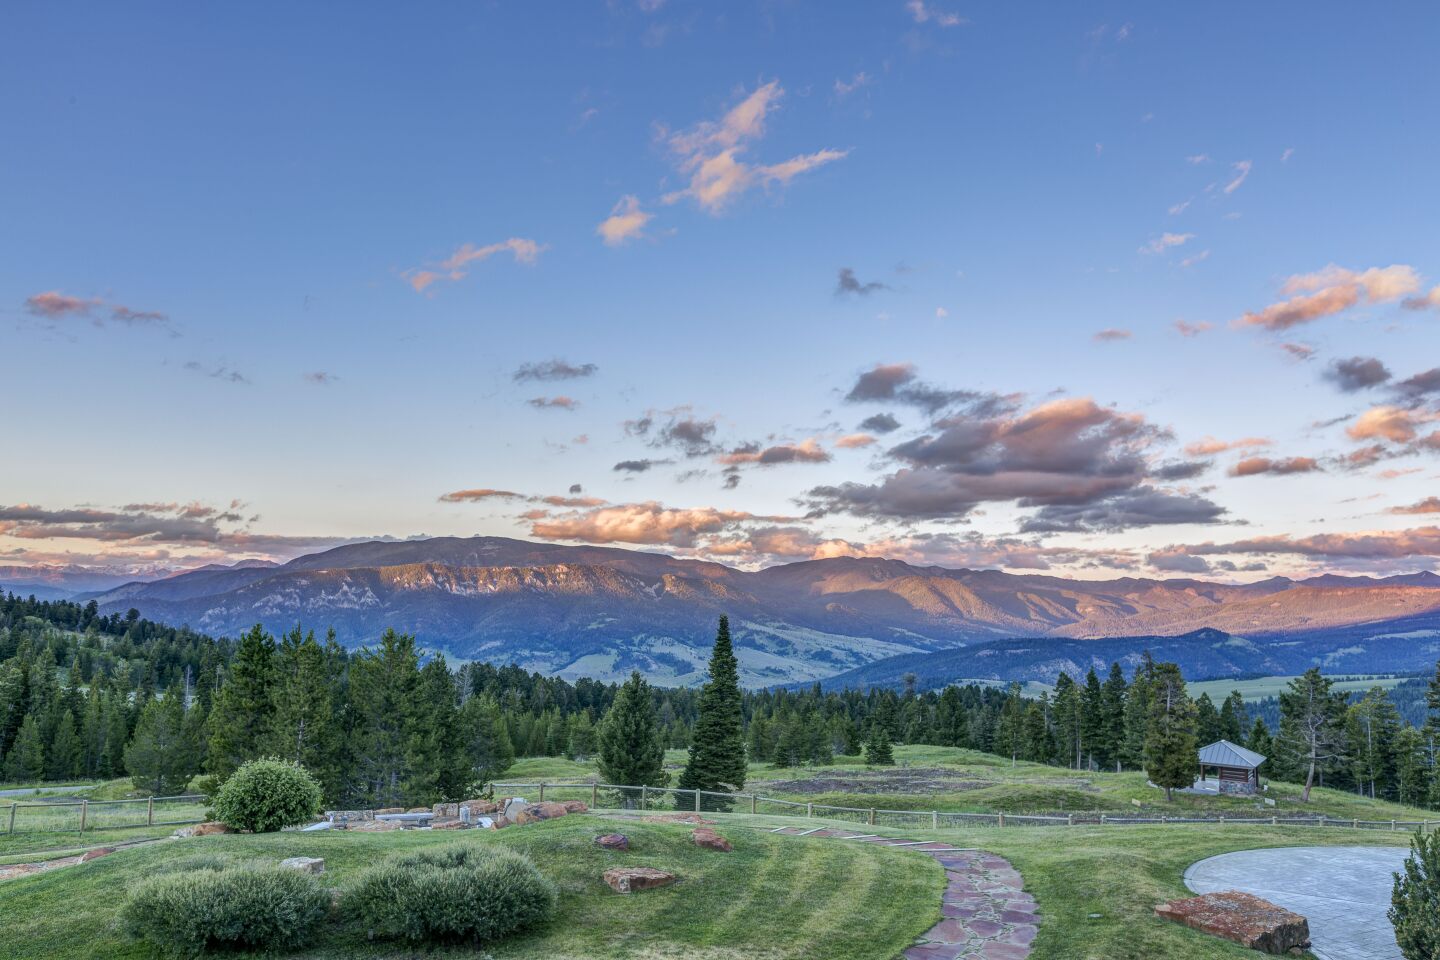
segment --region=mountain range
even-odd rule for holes
[[[1092,649],[1137,648],[1138,638],[1172,637],[1212,630],[1271,652],[1273,663],[1345,662],[1348,670],[1382,646],[1386,660],[1415,670],[1434,663],[1440,644],[1440,577],[1428,572],[1383,578],[1326,576],[1300,581],[1279,577],[1244,585],[1181,579],[1124,578],[1093,581],[995,571],[922,567],[884,558],[837,558],[796,562],[753,571],[643,551],[476,537],[367,542],[342,546],[277,565],[249,561],[91,592],[104,613],[135,608],[149,618],[231,637],[259,622],[274,632],[302,623],[319,631],[332,627],[347,647],[372,643],[387,626],[415,634],[423,645],[454,658],[506,662],[560,676],[617,679],[638,668],[657,683],[688,684],[702,680],[717,615],[730,614],[743,682],[753,686],[809,681],[839,675],[894,657],[913,657],[1025,639],[1033,646],[1065,640],[1071,654],[1100,639],[1121,640]],[[964,669],[1000,680],[1037,673],[1017,654],[968,661]],[[1250,671],[1254,663],[1216,662],[1217,676]]]

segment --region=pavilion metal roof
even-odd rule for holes
[[[1223,739],[1203,747],[1199,751],[1200,764],[1251,769],[1257,768],[1265,761],[1266,757]]]

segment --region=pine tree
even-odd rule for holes
[[[1151,699],[1148,732],[1145,748],[1147,774],[1151,782],[1165,789],[1167,802],[1171,801],[1173,788],[1188,788],[1193,784],[1198,766],[1198,751],[1194,702],[1188,697],[1179,667],[1172,663],[1154,664],[1150,695]]]
[[[347,795],[355,800],[378,808],[402,805],[410,798],[405,791],[411,784],[414,738],[417,726],[418,657],[412,637],[387,629],[381,638],[379,648],[369,650],[352,661],[349,688],[353,725],[350,739],[352,758]]]
[[[169,695],[151,699],[142,710],[133,738],[125,750],[125,763],[135,788],[156,796],[176,795],[183,792],[199,768],[198,742],[187,736],[183,698],[177,690]]]
[[[1395,765],[1395,791],[1397,802],[1414,807],[1425,807],[1429,802],[1428,770],[1426,764],[1425,743],[1421,731],[1411,726],[1404,726],[1397,733],[1394,749]]]
[[[1081,695],[1082,712],[1081,729],[1084,746],[1085,762],[1083,766],[1087,769],[1095,769],[1098,765],[1103,767],[1109,764],[1110,758],[1103,741],[1106,726],[1104,712],[1105,705],[1104,690],[1095,670],[1091,666],[1086,677],[1086,682]]]
[[[444,657],[438,654],[420,670],[416,692],[416,721],[410,742],[409,777],[406,786],[407,803],[429,803],[461,800],[471,784],[470,766],[466,759],[463,733],[458,722],[458,693]],[[552,719],[551,728],[562,727],[557,716]],[[547,755],[559,755],[558,742],[554,753]]]
[[[1268,758],[1273,755],[1273,745],[1271,736],[1267,726],[1262,718],[1257,717],[1252,725],[1250,733],[1244,745],[1250,750]]]
[[[272,741],[272,720],[274,712],[275,658],[275,640],[257,623],[241,640],[227,680],[221,689],[209,718],[210,728],[208,763],[210,772],[222,780],[228,777],[242,762],[262,756]]]
[[[937,710],[937,743],[942,746],[965,747],[970,746],[967,714],[958,688],[953,685],[948,685],[941,694]]]
[[[469,697],[459,711],[459,725],[463,733],[463,755],[468,766],[468,781],[471,786],[484,784],[503,774],[514,762],[514,751],[503,715],[493,698],[484,695]]]
[[[602,779],[608,783],[624,786],[664,786],[670,778],[664,767],[664,749],[656,711],[649,686],[638,671],[633,671],[631,676],[618,692],[600,727],[598,765]],[[632,799],[641,792],[637,790],[624,792]]]
[[[1221,739],[1221,726],[1219,713],[1208,693],[1204,693],[1195,701],[1196,715],[1196,729],[1197,737],[1200,743],[1206,745],[1213,743]]]
[[[742,789],[747,778],[741,695],[738,679],[738,664],[732,650],[728,618],[721,615],[709,667],[709,680],[702,688],[698,702],[698,712],[686,766],[677,784],[680,789],[690,790],[735,792]]]
[[[1148,728],[1151,704],[1151,687],[1154,671],[1154,661],[1147,650],[1143,656],[1142,664],[1137,668],[1127,693],[1125,712],[1125,737],[1122,753],[1123,763],[1134,768],[1143,768],[1145,764],[1145,745],[1148,739]]]
[[[866,743],[864,760],[867,766],[894,766],[894,760],[892,743],[889,730],[884,724],[876,722],[872,727],[870,736]]]
[[[1026,708],[1023,723],[1023,743],[1022,754],[1025,759],[1038,762],[1046,762],[1054,753],[1054,746],[1049,727],[1048,710],[1048,695],[1042,694],[1040,699],[1030,702]]]
[[[1001,755],[1010,757],[1011,765],[1014,766],[1017,758],[1024,752],[1025,742],[1025,719],[1026,709],[1021,694],[1021,685],[1017,682],[1012,682],[999,715],[994,740],[994,750]]]
[[[1219,715],[1220,727],[1220,736],[1224,739],[1240,745],[1248,727],[1248,713],[1245,706],[1242,694],[1237,690],[1231,692],[1222,704]]]
[[[48,780],[61,781],[76,778],[80,772],[82,756],[82,744],[77,731],[73,714],[61,705],[59,709],[59,719],[54,726],[55,731],[46,760],[46,775]]]
[[[1101,736],[1104,742],[1105,754],[1116,772],[1120,772],[1124,758],[1126,733],[1125,714],[1128,687],[1123,670],[1116,661],[1111,666],[1108,676],[1103,686]]]
[[[1359,792],[1373,799],[1378,797],[1391,798],[1394,794],[1396,740],[1402,725],[1399,714],[1383,687],[1375,686],[1368,691],[1362,700],[1347,709],[1345,720],[1346,738],[1350,746],[1350,772]]]
[[[279,758],[299,763],[320,782],[326,798],[338,798],[341,781],[339,750],[339,735],[332,702],[332,679],[325,654],[312,633],[302,635],[299,626],[284,637],[278,652],[279,678],[274,690],[274,711],[269,732],[270,740],[269,753]]]
[[[1085,714],[1082,690],[1067,673],[1061,672],[1057,678],[1052,713],[1054,722],[1060,762],[1067,766],[1080,767],[1083,759]]]
[[[1312,667],[1303,675],[1292,680],[1286,690],[1280,693],[1281,729],[1278,741],[1282,749],[1307,770],[1301,799],[1307,803],[1317,776],[1330,764],[1342,759],[1343,730],[1341,721],[1346,707],[1345,694],[1331,692],[1332,681],[1322,676],[1318,668]]]
[[[6,755],[4,777],[7,781],[19,783],[30,783],[40,781],[44,776],[46,767],[44,746],[41,738],[40,725],[33,714],[27,714],[19,728],[19,732]]]

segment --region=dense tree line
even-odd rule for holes
[[[1129,677],[1119,664],[1077,679],[1062,673],[1052,691],[1026,697],[1020,688],[975,684],[918,692],[912,676],[902,689],[741,691],[727,626],[722,619],[705,686],[698,690],[652,687],[636,674],[624,685],[582,679],[572,682],[511,667],[469,662],[453,670],[442,656],[427,656],[410,636],[388,631],[375,646],[354,652],[298,628],[277,639],[257,627],[234,643],[150,622],[134,613],[100,617],[93,605],[0,597],[0,778],[12,782],[129,776],[141,790],[178,793],[203,772],[211,789],[247,760],[266,755],[296,760],[315,773],[331,804],[390,806],[459,798],[505,770],[516,756],[597,757],[608,781],[663,786],[665,748],[691,748],[678,787],[712,790],[743,787],[746,760],[793,766],[830,763],[837,755],[893,764],[893,743],[973,748],[1010,758],[1091,770],[1143,770],[1161,788],[1187,787],[1196,771],[1196,747],[1223,738],[1267,755],[1266,776],[1439,808],[1440,676],[1423,681],[1424,720],[1408,724],[1383,688],[1348,698],[1315,669],[1296,679],[1276,701],[1273,724],[1255,716],[1237,691],[1216,704],[1207,694],[1191,699],[1177,666],[1145,659]]]

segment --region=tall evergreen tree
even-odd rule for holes
[[[35,782],[43,779],[46,769],[44,745],[41,738],[40,725],[34,714],[26,714],[17,735],[5,757],[4,779],[13,782]]]
[[[514,762],[514,750],[504,717],[496,701],[487,695],[470,696],[460,709],[459,724],[464,736],[463,754],[468,767],[468,779],[471,784],[483,784],[501,776]]]
[[[1142,768],[1145,764],[1145,745],[1148,739],[1148,728],[1151,705],[1151,689],[1155,665],[1149,651],[1145,651],[1141,664],[1137,669],[1127,692],[1125,715],[1125,737],[1122,753],[1123,763],[1134,768]]]
[[[597,760],[601,777],[606,782],[622,786],[664,786],[670,778],[664,767],[664,745],[650,688],[638,671],[633,671],[630,678],[620,689],[601,723],[598,737],[599,749]],[[628,800],[640,795],[637,790],[625,792]]]
[[[1236,744],[1241,744],[1247,732],[1249,720],[1242,694],[1237,690],[1231,692],[1222,704],[1219,714],[1220,736],[1224,739]]]
[[[418,656],[412,637],[387,628],[377,649],[369,650],[352,661],[349,689],[353,720],[351,739],[352,760],[348,794],[359,801],[379,808],[403,805],[412,798],[407,791],[413,787],[412,775],[417,719]]]
[[[152,699],[143,707],[133,738],[125,750],[125,763],[135,788],[157,797],[183,793],[191,779],[199,770],[199,752],[198,730],[186,731],[183,697],[173,690],[170,695]]]
[[[1145,751],[1147,775],[1152,783],[1165,789],[1167,802],[1171,801],[1173,788],[1186,788],[1193,784],[1198,767],[1198,752],[1194,703],[1188,696],[1180,669],[1175,663],[1155,664],[1150,681],[1150,713]]]
[[[1373,799],[1380,797],[1392,799],[1395,793],[1396,742],[1402,723],[1399,714],[1384,688],[1378,685],[1371,688],[1360,702],[1348,707],[1345,720],[1346,739],[1349,745],[1350,772],[1359,793]]]
[[[1013,767],[1018,757],[1025,753],[1025,722],[1026,708],[1021,693],[1021,685],[1017,682],[1012,682],[1009,686],[1007,696],[998,718],[994,739],[994,748],[996,752],[1009,757]]]
[[[61,705],[59,709],[59,719],[54,726],[55,732],[47,753],[46,764],[47,780],[60,781],[76,778],[80,774],[83,751],[73,714]]]
[[[1122,667],[1116,662],[1111,665],[1109,673],[1103,685],[1101,734],[1108,765],[1113,765],[1115,772],[1120,772],[1124,761],[1126,736],[1125,713],[1128,686]]]
[[[298,763],[307,769],[320,783],[327,799],[338,799],[341,782],[339,747],[340,735],[334,714],[330,670],[325,653],[311,633],[302,635],[298,626],[283,638],[277,655],[279,679],[274,690],[274,712],[270,729],[270,753],[277,757]]]
[[[1302,800],[1308,802],[1318,774],[1322,774],[1325,767],[1343,758],[1343,736],[1342,719],[1346,706],[1345,694],[1332,692],[1332,681],[1322,675],[1318,668],[1312,667],[1301,676],[1292,680],[1286,690],[1279,695],[1281,717],[1280,746],[1306,770]]]
[[[1105,724],[1105,701],[1103,687],[1092,665],[1087,674],[1085,685],[1081,693],[1082,714],[1080,727],[1083,740],[1084,764],[1085,769],[1095,769],[1098,765],[1102,767],[1108,765],[1110,758],[1104,744]]]
[[[709,665],[709,679],[702,689],[698,703],[698,711],[686,766],[678,782],[679,789],[710,791],[740,791],[746,781],[746,763],[741,694],[738,679],[738,664],[733,652],[727,616],[719,617],[718,629]]]
[[[209,717],[210,737],[208,756],[209,771],[223,781],[245,761],[262,756],[272,741],[272,720],[274,712],[275,643],[273,638],[258,624],[242,637],[228,677],[222,688]]]

